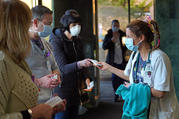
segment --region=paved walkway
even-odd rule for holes
[[[112,89],[112,85],[110,80],[104,80],[100,81],[100,101],[98,106],[94,108],[88,110],[88,112],[81,116],[80,115],[80,119],[121,119],[122,113],[122,107],[123,103],[121,102],[114,102],[114,93]]]

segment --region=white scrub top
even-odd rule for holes
[[[166,91],[165,97],[161,98],[152,97],[151,100],[150,110],[149,119],[179,119],[179,113],[176,111],[179,109],[179,105],[177,99],[174,86],[173,74],[171,65],[170,61],[168,57],[164,52],[159,49],[155,49],[157,50],[152,51],[150,55],[151,64],[152,72],[151,77],[151,81],[150,81],[147,79],[146,81],[144,77],[144,83],[148,83],[148,85],[156,90],[162,91]],[[134,57],[133,56],[134,52],[132,53],[127,65],[124,71],[125,76],[129,76],[130,82],[131,83],[133,83],[133,77],[132,75],[134,64],[137,60],[137,57],[139,52],[137,51]]]

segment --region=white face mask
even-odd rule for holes
[[[81,26],[80,25],[76,25],[70,28],[70,32],[71,36],[78,36],[81,30]]]

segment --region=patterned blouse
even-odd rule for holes
[[[38,89],[34,83],[33,82],[31,76],[31,72],[27,64],[23,61],[18,64],[16,64],[6,52],[0,50],[0,118],[7,119],[21,119],[23,118],[20,112],[21,111],[23,111],[33,107],[37,104],[38,93]]]

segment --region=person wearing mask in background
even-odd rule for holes
[[[55,92],[54,93],[59,95],[61,97],[67,99],[67,106],[66,111],[58,113],[55,118],[56,119],[78,119],[78,113],[80,102],[80,96],[79,92],[81,85],[81,81],[86,79],[88,77],[85,72],[86,72],[86,67],[89,67],[93,65],[89,62],[89,59],[84,59],[84,55],[83,50],[81,37],[80,39],[79,34],[81,30],[81,24],[80,16],[77,11],[73,10],[67,10],[63,16],[61,17],[60,22],[63,26],[64,27],[59,28],[55,28],[54,27],[53,32],[50,36],[50,42],[53,48],[53,53],[60,70],[62,82],[60,87],[55,88]]]
[[[125,87],[130,87],[131,84],[136,83],[141,83],[146,84],[150,86],[151,96],[151,101],[149,113],[149,119],[179,119],[179,114],[178,112],[179,106],[176,95],[175,91],[173,75],[171,64],[170,60],[166,53],[159,49],[160,37],[159,30],[156,22],[150,19],[147,23],[143,21],[139,20],[135,20],[128,25],[126,29],[126,34],[127,38],[124,41],[126,46],[129,50],[133,51],[131,55],[125,70],[122,70],[115,68],[108,64],[103,62],[101,64],[103,65],[102,70],[107,70],[131,82],[130,83],[125,83]],[[141,100],[143,100],[142,98],[141,96]]]
[[[127,49],[122,43],[122,37],[126,35],[125,34],[121,29],[120,31],[120,24],[118,20],[113,20],[111,25],[112,27],[112,29],[109,29],[107,34],[105,36],[103,43],[103,48],[104,50],[108,50],[108,53],[106,58],[106,62],[111,65],[119,69],[124,70],[125,66],[126,66],[126,62],[124,56]],[[124,80],[116,75],[114,74],[112,74],[112,84],[114,92],[116,92],[117,88],[122,84],[124,83]],[[115,95],[114,101],[116,102],[120,100],[119,96],[115,94]]]
[[[38,89],[32,80],[32,74],[30,69],[26,63],[25,59],[30,52],[31,48],[29,37],[29,28],[31,24],[31,19],[32,15],[30,10],[28,6],[23,2],[19,0],[0,0],[0,17],[1,15],[0,24],[0,119],[32,119],[30,118],[37,119],[50,119],[54,113],[55,108],[53,108],[49,105],[45,104],[37,104],[38,93]],[[65,105],[60,105],[63,107]],[[59,111],[56,107],[57,111]]]
[[[52,88],[53,88],[59,85],[60,81],[61,81],[60,78],[58,67],[53,56],[53,55],[50,44],[44,39],[45,37],[49,36],[52,31],[52,25],[51,27],[52,21],[52,11],[48,8],[44,6],[39,5],[37,6],[36,6],[31,9],[32,13],[32,24],[29,30],[32,49],[30,54],[26,59],[26,61],[30,68],[35,78],[34,81],[39,88],[39,96],[38,101],[39,103],[43,103],[50,99],[50,98],[52,95]]]

